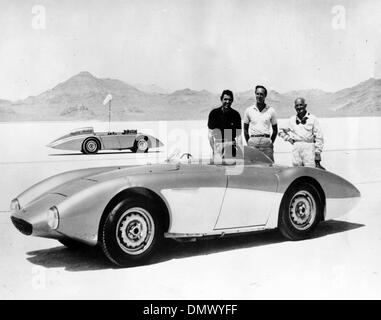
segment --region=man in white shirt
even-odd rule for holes
[[[265,101],[267,94],[267,89],[263,86],[259,85],[255,87],[256,105],[251,106],[246,109],[243,120],[244,124],[244,135],[248,146],[257,148],[261,151],[273,161],[274,161],[273,150],[273,144],[276,138],[278,130],[275,110],[266,104]]]
[[[317,118],[306,110],[307,105],[304,98],[299,97],[295,101],[295,109],[297,114],[291,117],[285,127],[280,129],[279,136],[293,145],[292,156],[293,154],[293,165],[297,166],[318,167],[324,169],[320,166],[321,154],[324,144],[324,137]]]

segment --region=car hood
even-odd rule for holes
[[[179,170],[180,166],[177,164],[163,164],[151,165],[147,165],[133,166],[123,166],[111,169],[112,170],[106,170],[102,172],[95,172],[92,174],[82,177],[82,179],[91,180],[97,182],[101,182],[127,176],[145,174],[151,174],[169,171],[174,171]]]
[[[144,176],[158,174],[172,171],[197,172],[202,171],[207,175],[209,171],[222,170],[222,168],[218,168],[214,166],[196,165],[190,165],[178,163],[166,163],[162,164],[152,164],[133,166],[124,166],[105,168],[101,168],[87,169],[82,173],[79,171],[76,179],[69,180],[56,186],[56,187],[49,190],[49,193],[56,194],[60,194],[66,196],[70,196],[97,183],[101,183],[119,179],[125,179],[137,176]]]
[[[76,183],[80,184],[81,180],[84,183],[91,183],[91,177],[95,175],[116,170],[122,167],[105,167],[82,169],[69,171],[52,176],[37,183],[33,185],[29,188],[24,191],[16,197],[22,207],[42,197],[47,193],[54,194],[60,194],[66,196],[63,192],[60,192],[60,187],[65,188],[65,186],[69,186]],[[126,165],[124,168],[128,168]],[[95,179],[93,182],[97,182]]]
[[[45,193],[54,194],[59,194],[66,197],[76,193],[96,183],[122,178],[134,175],[145,174],[149,174],[174,170],[178,170],[179,166],[174,164],[164,164],[162,165],[143,165],[121,166],[114,167],[92,168],[70,171],[53,177],[34,186],[26,192],[18,197],[23,200],[24,204],[26,196],[34,198],[34,200]]]

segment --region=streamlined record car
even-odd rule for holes
[[[153,148],[157,148],[163,146],[163,143],[156,138],[146,134],[140,133],[136,130],[125,130],[122,132],[94,132],[93,127],[86,127],[73,130],[69,133],[62,136],[51,142],[47,146],[52,148],[66,150],[78,150],[85,154],[92,154],[96,153],[100,150],[119,150],[128,149],[134,152],[148,152],[148,149]]]
[[[346,213],[353,208],[360,198],[360,191],[348,181],[331,172],[307,167],[288,167],[276,165],[259,151],[245,146],[234,159],[216,161],[192,159],[188,153],[186,158],[168,159],[165,163],[134,166],[118,166],[82,169],[58,174],[36,184],[17,196],[11,203],[11,219],[16,228],[24,234],[55,239],[69,247],[81,243],[101,247],[106,257],[116,265],[124,266],[146,263],[164,242],[164,238],[183,240],[206,238],[278,228],[285,237],[292,240],[301,240],[309,237],[319,222],[335,218]]]

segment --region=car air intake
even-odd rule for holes
[[[23,220],[12,216],[11,218],[12,222],[17,229],[22,233],[26,235],[31,235],[32,233],[33,228],[31,224]]]

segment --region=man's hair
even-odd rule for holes
[[[300,101],[304,104],[302,105],[306,105],[306,103],[305,98],[301,97],[297,97],[294,102],[295,105],[297,101],[300,100],[302,100]]]
[[[233,92],[230,90],[224,90],[221,95],[220,98],[221,102],[224,95],[227,95],[229,96],[234,100]]]
[[[260,85],[258,85],[255,87],[255,91],[256,93],[257,89],[262,88],[265,92],[265,96],[267,96],[267,90],[264,86]]]

